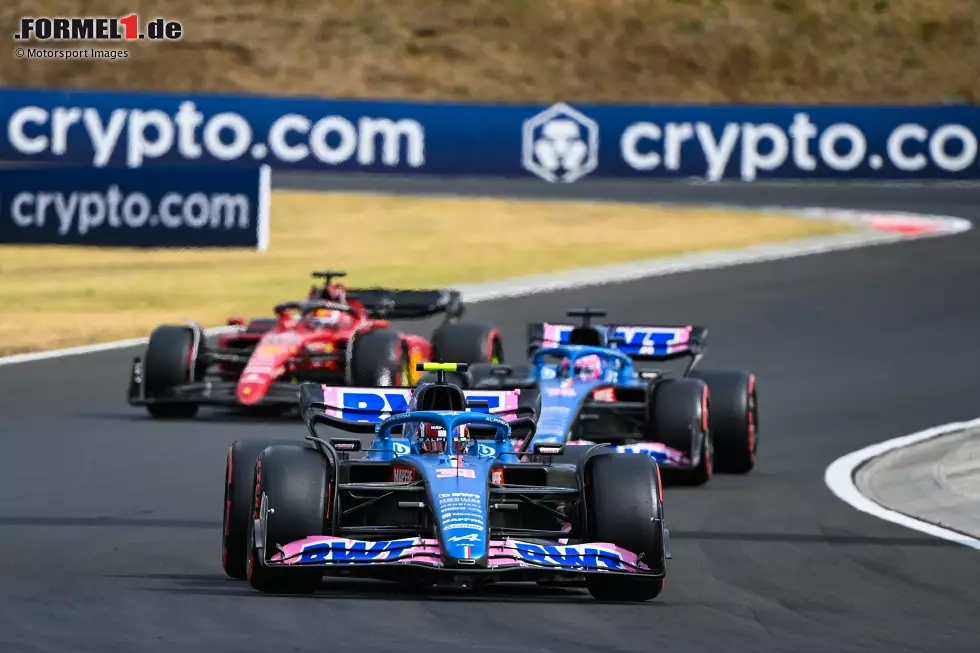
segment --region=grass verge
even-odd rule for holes
[[[312,269],[336,268],[348,270],[350,285],[428,286],[483,281],[698,251],[726,249],[846,231],[847,226],[781,215],[635,204],[422,197],[276,191],[272,198],[270,249],[264,253],[241,250],[174,250],[98,249],[63,246],[0,246],[0,355],[147,335],[156,324],[191,318],[208,325],[221,324],[230,315],[250,316],[267,315],[275,303],[306,296]]]
[[[97,48],[125,47],[131,54],[124,60],[0,57],[0,81],[9,86],[224,92],[350,97],[566,102],[825,103],[895,104],[980,101],[980,15],[977,0],[290,0],[289,4],[264,0],[7,0],[0,4],[0,23],[11,33],[21,16],[124,16],[138,10],[142,22],[156,15],[183,22],[184,32],[180,41],[94,44]],[[93,43],[57,44],[57,48],[93,48]],[[55,48],[41,42],[22,45]]]

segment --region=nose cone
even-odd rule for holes
[[[259,380],[239,383],[236,389],[236,397],[239,402],[244,405],[249,406],[255,405],[264,398],[270,384],[268,379]]]
[[[475,457],[445,457],[428,471],[429,487],[442,537],[444,564],[448,567],[481,567],[486,565],[488,542],[488,502],[487,489],[489,470],[492,459],[479,459]]]

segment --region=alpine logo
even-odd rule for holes
[[[409,445],[399,442],[393,442],[392,446],[395,456],[402,456],[410,454],[411,450]]]

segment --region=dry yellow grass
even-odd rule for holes
[[[333,97],[419,98],[559,101],[782,102],[906,103],[980,99],[980,2],[976,0],[297,0],[271,2],[264,0],[9,0],[0,5],[0,23],[11,32],[19,16],[127,15],[137,10],[142,18],[160,15],[183,22],[186,37],[178,43],[139,43],[126,61],[27,61],[0,56],[0,84],[48,87],[242,92]]]
[[[472,282],[703,250],[722,249],[842,231],[847,227],[786,216],[692,208],[668,208],[628,204],[448,198],[420,198],[373,195],[273,192],[270,249],[266,251],[89,249],[63,246],[0,246],[0,355],[146,335],[157,323],[192,318],[209,325],[220,324],[230,315],[252,316],[267,315],[275,303],[306,296],[312,269],[337,268],[349,270],[351,285],[379,284],[414,287]]]

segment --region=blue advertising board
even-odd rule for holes
[[[114,165],[137,169],[165,165],[253,166],[264,163],[276,170],[333,171],[444,175],[529,177],[568,182],[586,177],[735,179],[980,179],[980,108],[964,106],[887,107],[806,106],[509,105],[327,100],[299,98],[25,90],[0,90],[0,119],[5,127],[0,148],[0,160],[60,162],[99,167]]]
[[[0,244],[59,244],[138,247],[245,247],[263,250],[268,247],[269,169],[237,167],[212,168],[184,167],[107,168],[48,166],[0,169]]]

